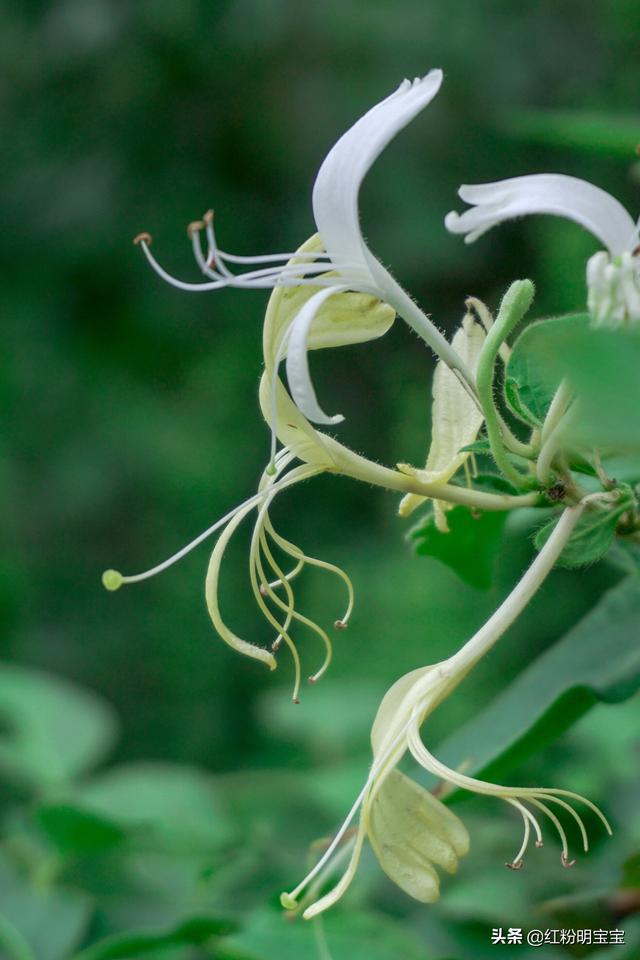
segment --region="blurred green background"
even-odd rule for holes
[[[503,227],[469,248],[442,228],[460,184],[536,172],[563,172],[591,179],[636,211],[640,170],[634,150],[640,136],[638,43],[640,7],[634,0],[516,3],[499,0],[327,0],[314,5],[286,0],[70,0],[45,4],[26,0],[0,9],[3,138],[2,219],[4,346],[0,385],[3,409],[1,607],[0,762],[4,839],[0,870],[0,913],[50,960],[130,929],[166,931],[209,914],[241,924],[238,933],[219,932],[153,945],[151,956],[293,958],[313,950],[313,930],[279,920],[277,894],[304,874],[309,842],[336,826],[368,767],[368,729],[380,695],[399,674],[454,651],[505,593],[532,553],[527,520],[510,523],[488,592],[466,585],[437,561],[411,555],[393,495],[324,477],[283,496],[274,511],[281,532],[352,574],[358,600],[350,630],[337,636],[331,674],[292,707],[287,659],[275,674],[232,653],[213,632],[202,600],[207,547],[153,581],[108,596],[99,581],[105,566],[135,573],[163,559],[252,492],[268,455],[269,437],[256,406],[265,294],[231,290],[196,297],[170,289],[151,272],[130,238],[148,228],[160,261],[181,277],[198,279],[184,228],[212,206],[223,248],[245,254],[295,249],[314,229],[309,203],[313,177],[326,151],[349,124],[402,80],[442,66],[446,81],[435,103],[391,145],[365,182],[361,216],[370,245],[443,329],[453,330],[470,292],[495,306],[508,282],[525,275],[538,283],[537,316],[584,306],[583,266],[595,243],[576,227],[546,218]],[[597,708],[556,744],[509,775],[582,789],[618,816],[616,840],[570,872],[559,871],[555,850],[515,877],[501,866],[517,849],[520,826],[506,809],[474,799],[459,808],[472,831],[473,853],[435,908],[410,903],[367,861],[348,901],[325,925],[333,957],[475,958],[523,948],[490,947],[491,926],[570,926],[539,907],[541,900],[574,904],[576,925],[620,925],[623,864],[640,846],[637,809],[637,703]],[[386,463],[423,461],[428,444],[431,356],[400,321],[382,341],[313,357],[314,375],[327,408],[348,414],[339,439]],[[557,573],[534,605],[452,702],[429,722],[431,747],[482,708],[507,681],[566,631],[621,575],[611,564],[576,574]],[[246,537],[239,535],[224,566],[224,611],[239,634],[264,645],[270,630],[253,606],[246,571]],[[302,607],[326,624],[340,615],[344,596],[330,578],[309,572],[300,586]],[[83,823],[80,800],[93,793],[104,820]],[[321,661],[314,639],[300,641],[307,674]],[[565,956],[565,948],[548,947],[537,957]],[[57,686],[58,677],[87,691]]]

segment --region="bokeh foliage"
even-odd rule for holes
[[[242,254],[293,248],[313,231],[308,193],[323,154],[343,128],[402,79],[442,65],[447,79],[439,99],[383,156],[364,187],[363,222],[372,246],[443,327],[451,330],[470,291],[494,306],[511,279],[529,275],[538,285],[535,314],[580,310],[584,303],[583,268],[592,240],[568,224],[545,219],[509,225],[469,249],[441,227],[459,184],[547,170],[586,176],[637,208],[639,130],[637,41],[640,7],[630,0],[512,3],[505,0],[325,0],[321,5],[282,0],[69,0],[46,4],[28,0],[0,11],[2,65],[4,312],[1,606],[0,758],[3,840],[0,858],[0,913],[40,960],[129,956],[294,958],[313,949],[314,930],[280,920],[276,894],[303,873],[310,839],[332,830],[351,801],[368,763],[367,733],[379,696],[401,672],[451,653],[495,606],[532,555],[530,517],[510,520],[486,591],[463,581],[436,560],[411,554],[393,496],[324,477],[283,498],[277,509],[281,528],[353,574],[359,601],[350,631],[338,637],[332,674],[293,708],[287,665],[274,676],[228,651],[211,631],[201,595],[206,547],[157,580],[110,597],[98,580],[105,565],[136,571],[164,557],[253,490],[269,446],[256,401],[264,296],[231,290],[201,298],[172,291],[150,273],[129,240],[142,227],[154,232],[156,251],[173,270],[195,277],[184,227],[214,205],[222,244]],[[511,708],[531,704],[529,752],[508,752],[500,776],[568,785],[601,801],[616,823],[616,836],[569,872],[559,872],[555,850],[544,851],[515,878],[501,866],[512,854],[515,822],[504,809],[473,799],[459,808],[472,833],[472,855],[433,909],[408,903],[367,863],[348,900],[324,925],[333,958],[491,957],[490,926],[614,926],[638,905],[637,702],[595,708],[555,743],[556,735],[598,698],[620,700],[638,665],[631,658],[616,677],[598,669],[603,631],[587,630],[588,657],[581,661],[582,701],[560,678],[557,641],[609,591],[632,591],[618,566],[603,563],[579,572],[558,571],[519,623],[429,726],[433,746],[482,710],[479,725],[462,727],[457,748],[462,759],[474,731],[486,739],[516,723]],[[320,393],[349,415],[340,436],[383,462],[421,462],[427,446],[432,358],[399,323],[382,342],[313,358]],[[226,611],[238,630],[265,643],[268,628],[250,605],[241,537],[225,578]],[[343,600],[329,580],[310,576],[302,594],[305,607],[332,622]],[[533,661],[517,682],[525,694],[490,701]],[[548,649],[553,691],[537,658]],[[549,960],[567,953],[550,947],[535,954]]]

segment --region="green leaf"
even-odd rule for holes
[[[612,703],[619,702],[631,696],[640,687],[640,646],[637,641],[637,628],[640,617],[640,578],[632,575],[604,594],[596,606],[561,639],[546,651],[521,673],[509,687],[437,750],[437,755],[454,767],[468,759],[471,770],[495,777],[560,736],[562,732],[599,700]]]
[[[485,512],[475,516],[466,507],[458,506],[447,512],[447,521],[450,529],[450,533],[442,533],[436,529],[433,511],[430,507],[408,534],[408,538],[415,542],[415,552],[420,555],[433,557],[455,571],[462,580],[479,589],[487,589],[491,586],[496,549],[501,538],[507,514],[503,512]]]
[[[613,543],[617,524],[621,516],[629,508],[629,498],[625,497],[610,509],[593,507],[586,509],[580,518],[569,540],[566,544],[556,564],[570,568],[584,566],[594,563],[605,555]],[[554,516],[538,530],[534,538],[534,543],[537,550],[541,550],[555,528],[559,517]]]
[[[126,765],[109,770],[78,790],[75,795],[84,809],[110,821],[155,848],[179,851],[197,851],[205,853],[218,847],[228,839],[231,829],[227,818],[220,808],[213,779],[200,769],[166,763],[147,762]]]
[[[640,404],[640,330],[626,329],[589,329],[566,331],[547,347],[547,364],[549,364],[549,350],[552,350],[553,366],[559,374],[565,375],[576,392],[579,403],[579,418],[570,435],[580,442],[606,449],[611,448],[637,453],[640,449],[640,431],[638,427]],[[542,344],[537,344],[538,356],[543,356]]]
[[[588,314],[579,314],[538,321],[528,326],[516,341],[506,369],[504,387],[505,399],[515,414],[534,426],[539,426],[545,417],[556,389],[562,377],[562,372],[548,362],[555,348],[555,344],[577,330],[583,330],[589,322]]]
[[[67,960],[85,932],[92,910],[90,899],[75,891],[68,889],[59,889],[37,885],[19,872],[7,858],[0,857],[0,870],[1,912],[6,931],[14,927],[18,937],[24,940],[38,960]],[[4,953],[0,949],[0,956],[5,957]]]
[[[54,845],[64,854],[84,854],[104,851],[120,844],[126,835],[124,830],[112,821],[93,812],[68,803],[53,803],[37,807],[34,816],[37,823]]]
[[[424,944],[402,924],[381,915],[351,911],[330,911],[320,919],[329,954],[335,960],[425,960]],[[251,952],[259,960],[297,960],[301,958],[318,956],[317,940],[318,932],[317,920],[309,922],[299,919],[293,920],[281,911],[265,910],[254,913],[249,919],[246,929],[231,942]]]
[[[71,780],[95,766],[105,757],[114,743],[117,727],[115,716],[110,707],[96,695],[77,687],[68,681],[30,669],[4,664],[0,670],[0,773],[12,781],[35,790],[42,790]]]
[[[134,957],[153,955],[160,948],[176,945],[200,945],[207,944],[216,938],[226,937],[237,930],[237,925],[226,919],[202,916],[192,918],[166,931],[161,932],[140,930],[111,936],[77,954],[74,960],[127,960]]]

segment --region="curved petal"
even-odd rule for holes
[[[367,172],[385,147],[436,95],[442,82],[442,70],[432,70],[424,77],[413,81],[405,80],[395,92],[372,108],[341,137],[326,157],[317,175],[313,191],[313,208],[315,220],[325,246],[336,266],[345,261],[351,265],[360,263],[364,279],[369,275],[376,276],[377,270],[384,271],[367,249],[359,224],[358,197],[360,186]]]
[[[300,461],[319,466],[325,465],[329,470],[334,464],[333,459],[324,442],[325,438],[314,429],[297,408],[278,377],[273,384],[271,379],[265,372],[261,379],[259,389],[259,399],[261,410],[266,422],[274,430],[280,442],[290,450]]]
[[[309,299],[302,308],[291,325],[287,349],[286,366],[291,396],[303,415],[313,422],[321,424],[331,425],[339,423],[345,418],[341,415],[327,416],[319,406],[309,373],[307,350],[307,340],[310,328],[319,310],[328,298],[345,290],[343,285],[320,290]]]
[[[445,218],[445,225],[450,232],[464,234],[466,243],[472,242],[494,226],[512,218],[530,214],[549,214],[564,217],[577,223],[596,236],[614,256],[631,249],[638,243],[638,230],[627,210],[610,194],[589,182],[566,175],[541,174],[513,178],[493,183],[460,186],[459,197],[473,206],[461,214],[451,211]]]

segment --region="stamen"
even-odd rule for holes
[[[257,566],[258,542],[259,528],[262,521],[259,513],[252,537],[249,562],[249,571],[251,586],[259,608],[269,623],[274,627],[278,634],[277,640],[283,639],[289,650],[294,665],[294,687],[292,697],[294,703],[299,702],[299,692],[301,680],[301,667],[299,655],[295,644],[290,636],[286,627],[278,622],[265,602],[258,587]],[[270,498],[267,498],[266,503],[270,503]]]
[[[256,525],[256,531],[259,526],[259,543],[271,568],[279,577],[284,586],[288,604],[284,603],[278,595],[274,593],[266,581],[258,550],[256,554],[256,562],[260,576],[270,599],[281,609],[300,623],[306,626],[320,637],[325,647],[325,659],[321,667],[310,679],[313,683],[320,678],[330,665],[332,657],[332,644],[327,634],[318,624],[296,611],[294,593],[283,572],[277,563],[269,546],[265,532],[265,522],[268,517],[268,508],[272,498],[265,502],[260,511]]]
[[[330,858],[342,839],[359,809],[369,789],[371,778],[371,773],[342,824],[323,855],[298,885],[290,892],[281,894],[281,903],[286,906],[285,899],[289,902],[295,902],[301,893],[317,875]]]
[[[566,868],[569,868],[575,865],[576,861],[575,859],[569,860],[563,852],[560,857],[562,866]]]
[[[154,272],[173,287],[188,292],[207,292],[227,286],[234,286],[239,288],[250,287],[257,289],[268,289],[278,285],[295,287],[308,285],[313,286],[336,287],[336,279],[311,276],[300,277],[300,266],[290,268],[286,265],[278,268],[267,268],[250,272],[239,276],[229,274],[207,282],[186,282],[175,277],[163,268],[151,252],[149,246],[149,234],[141,234],[136,239]],[[305,274],[327,273],[324,265],[310,263],[304,267]]]
[[[553,794],[545,794],[545,799],[556,803],[568,812],[576,822],[581,834],[584,852],[588,852],[589,847],[587,831],[583,821],[579,814],[565,801]]]
[[[102,578],[105,588],[111,591],[117,590],[121,585],[146,580],[167,569],[185,556],[229,521],[240,511],[251,504],[255,505],[261,501],[266,494],[261,488],[258,492],[231,510],[185,546],[163,562],[139,574],[125,576],[118,571],[113,569],[106,570],[103,574]],[[299,473],[293,471],[279,480],[268,479],[271,490],[275,493],[320,471],[315,468],[312,473],[303,471]],[[278,458],[277,465],[277,475],[294,459],[290,454],[289,458]]]
[[[513,869],[519,869],[518,863],[522,867],[523,857],[529,844],[531,824],[533,825],[537,838],[537,842],[542,843],[542,836],[540,826],[534,815],[518,800],[514,798],[505,798],[506,802],[518,809],[523,819],[524,825],[524,835],[521,847],[511,864],[506,864]]]
[[[187,228],[187,234],[190,240],[199,234],[200,231],[205,228],[205,224],[203,220],[197,220],[190,223]]]
[[[548,806],[536,798],[530,797],[529,802],[540,809],[550,820],[554,825],[560,838],[562,846],[562,852],[565,857],[568,857],[568,840],[564,829],[561,823],[553,811],[550,810]]]
[[[143,231],[135,236],[133,240],[133,244],[136,245],[144,244],[151,245],[152,241],[152,237],[150,233]]]
[[[289,573],[285,574],[283,578],[271,581],[268,585],[272,590],[284,585],[285,582],[289,583],[301,572],[305,565],[304,560],[301,559]]]
[[[207,259],[207,265],[212,268],[219,271],[223,275],[229,277],[233,276],[232,272],[228,269],[219,253],[215,234],[214,221],[214,214],[213,210],[209,210],[204,214],[203,218],[205,225],[208,246]]]
[[[284,538],[276,532],[271,523],[270,519],[265,517],[265,529],[280,548],[290,556],[295,559],[333,574],[343,580],[346,586],[348,595],[348,603],[344,615],[338,620],[333,623],[337,629],[346,629],[354,606],[354,590],[352,582],[347,573],[336,565],[307,555],[301,548]]]

